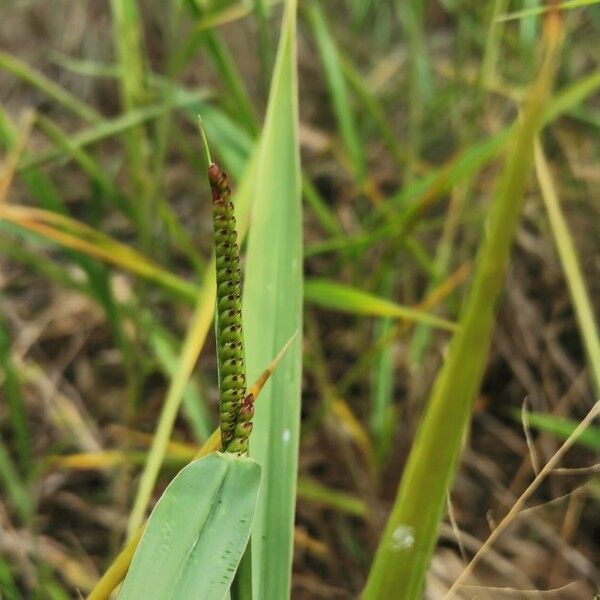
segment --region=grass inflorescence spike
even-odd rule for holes
[[[231,200],[231,193],[225,172],[212,161],[208,168],[208,177],[212,192],[215,241],[217,293],[216,322],[217,352],[219,376],[219,392],[220,422],[222,445],[225,451],[243,453],[247,451],[249,435],[252,429],[252,419],[254,412],[254,394],[246,394],[245,361],[243,339],[241,304],[241,278],[240,261],[233,204]]]

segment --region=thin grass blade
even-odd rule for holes
[[[542,147],[538,142],[535,149],[535,160],[537,176],[548,215],[553,235],[574,308],[582,340],[586,351],[590,373],[596,397],[600,397],[600,339],[592,305],[587,291],[574,244],[565,219],[560,207],[559,199],[552,178]]]
[[[456,324],[447,320],[414,308],[399,305],[391,301],[358,289],[326,279],[310,279],[305,282],[304,295],[306,301],[323,307],[360,315],[401,318],[410,321],[423,322],[442,329],[452,331],[456,330]]]
[[[103,260],[163,286],[189,301],[196,297],[197,287],[190,283],[167,271],[138,251],[84,224],[69,217],[49,211],[22,206],[2,205],[0,209],[0,219],[36,233],[65,247]]]
[[[183,395],[186,390],[190,376],[207,336],[213,319],[216,284],[213,274],[214,260],[209,268],[201,290],[198,294],[195,311],[186,336],[178,361],[176,369],[170,383],[166,398],[163,406],[145,467],[142,474],[132,510],[130,514],[128,525],[128,537],[131,538],[141,525],[161,466]]]
[[[333,107],[343,141],[349,154],[358,183],[362,183],[366,176],[366,164],[363,151],[363,145],[360,139],[353,112],[350,103],[341,64],[333,38],[328,26],[323,10],[319,2],[312,2],[309,6],[307,12],[324,69],[332,100]]]
[[[101,117],[95,110],[84,103],[65,89],[38,71],[14,56],[6,52],[0,51],[0,68],[5,70],[36,88],[52,99],[83,119],[92,123],[98,121]]]
[[[249,237],[243,303],[248,379],[254,381],[272,358],[297,330],[301,329],[302,315],[302,224],[300,198],[301,177],[299,159],[296,54],[296,1],[289,0],[286,4],[267,112],[258,158],[255,194]],[[255,598],[288,598],[290,592],[300,408],[301,340],[296,338],[263,390],[260,402],[256,404],[255,426],[250,441],[250,454],[263,466],[263,482],[252,540],[253,589]]]
[[[364,600],[387,599],[391,597],[419,598],[426,573],[436,542],[438,529],[470,419],[473,404],[484,370],[494,322],[495,309],[502,286],[512,240],[515,235],[533,160],[533,142],[542,123],[543,108],[550,91],[560,47],[560,24],[552,19],[547,28],[548,49],[538,78],[532,86],[509,149],[504,167],[495,190],[483,241],[479,250],[474,279],[461,315],[460,328],[451,343],[443,366],[436,380],[408,460],[393,508],[379,545],[363,596]]]
[[[111,0],[110,4],[114,39],[119,70],[121,99],[124,110],[129,111],[144,106],[148,100],[146,76],[146,67],[143,50],[141,17],[135,0]],[[136,200],[132,205],[138,219],[138,231],[146,249],[150,247],[150,237],[154,219],[155,201],[155,173],[150,169],[148,151],[149,143],[146,131],[142,124],[128,129],[126,136],[126,145],[129,173],[133,183],[134,195]]]
[[[104,140],[124,133],[147,122],[157,119],[173,108],[185,108],[193,105],[195,114],[205,106],[205,100],[208,94],[204,89],[194,91],[180,90],[170,103],[151,104],[144,107],[130,110],[113,118],[100,121],[70,136],[69,140],[72,148],[78,149],[98,143]],[[19,165],[19,171],[24,171],[50,163],[66,157],[65,153],[60,149],[50,149],[25,158]]]
[[[528,412],[526,413],[528,424],[531,428],[549,433],[564,441],[570,437],[578,426],[579,422],[562,417],[550,414]],[[594,452],[600,452],[600,427],[591,425],[577,438],[576,443],[589,449]],[[522,417],[520,410],[511,410],[509,414],[519,423]]]

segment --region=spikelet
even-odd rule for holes
[[[217,353],[219,377],[219,402],[222,445],[223,449],[230,452],[245,453],[248,447],[248,438],[252,428],[253,404],[254,396],[246,393],[245,364],[241,307],[241,270],[233,204],[226,174],[215,163],[211,163],[208,169],[208,176],[212,193],[215,242],[217,295],[216,320]]]

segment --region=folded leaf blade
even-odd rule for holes
[[[120,600],[131,600],[139,598],[168,598],[172,599],[199,598],[206,600],[221,600],[228,590],[249,538],[258,496],[261,473],[260,465],[253,460],[228,454],[213,453],[184,468],[170,484],[153,511],[119,596]]]

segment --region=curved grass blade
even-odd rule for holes
[[[198,287],[165,270],[136,250],[110,237],[75,219],[50,211],[23,206],[3,205],[0,208],[0,220],[4,220],[41,235],[65,247],[103,260],[163,286],[185,299],[192,300],[197,296]]]
[[[197,359],[205,341],[213,319],[216,286],[211,267],[207,273],[202,288],[198,294],[195,310],[180,354],[174,375],[170,382],[166,398],[160,415],[152,445],[140,481],[128,523],[128,537],[132,536],[142,524],[145,512],[165,454],[166,449],[179,408],[181,401]]]
[[[439,328],[452,331],[457,329],[456,324],[447,320],[414,308],[399,305],[391,301],[352,287],[325,279],[313,279],[305,281],[304,296],[307,301],[323,307],[355,314],[399,318],[411,321],[426,323]]]
[[[459,330],[451,342],[444,364],[436,379],[427,407],[411,450],[393,508],[379,545],[363,596],[364,600],[383,600],[391,597],[420,598],[425,575],[436,543],[438,529],[470,419],[473,404],[483,374],[494,322],[496,304],[502,288],[512,240],[515,235],[533,160],[534,141],[542,122],[544,105],[549,95],[559,53],[561,33],[560,23],[554,20],[548,22],[547,34],[548,46],[539,76],[530,89],[529,100],[524,107],[493,197],[484,239],[479,250],[474,279],[462,312]]]
[[[553,3],[543,6],[528,8],[518,11],[502,14],[496,17],[496,22],[503,22],[527,18],[527,17],[538,16],[553,10],[570,10],[598,4],[600,0],[568,0],[561,3]]]
[[[72,144],[70,136],[65,133],[50,119],[44,116],[40,116],[37,120],[38,127],[58,149],[71,158],[78,164],[81,169],[97,186],[100,191],[110,200],[129,218],[133,218],[134,214],[132,208],[128,203],[127,199],[106,174],[98,162],[89,154],[84,149],[79,148]]]
[[[130,344],[124,330],[119,308],[114,297],[109,281],[108,269],[87,256],[74,252],[67,252],[70,256],[83,270],[87,275],[87,283],[82,285],[81,290],[90,295],[104,308],[111,330],[124,358],[125,367],[130,374],[133,372],[133,354],[130,350]],[[47,176],[35,167],[19,175],[32,196],[42,207],[66,216],[68,212],[62,201],[58,191]],[[18,260],[28,263],[39,269],[47,276],[72,286],[80,286],[73,279],[66,275],[66,271],[56,264],[30,252],[21,244],[4,245],[3,251],[9,253]],[[18,130],[5,110],[0,107],[0,143],[13,153],[23,135]],[[136,376],[132,375],[128,378],[131,382],[130,389],[134,392]],[[27,153],[22,157],[27,161]]]
[[[576,421],[551,414],[528,412],[527,415],[528,423],[531,428],[543,431],[551,434],[563,441],[569,438],[580,424]],[[591,425],[577,438],[576,443],[594,452],[600,452],[600,427]],[[510,410],[508,414],[517,422],[521,422],[522,415],[520,410]]]
[[[555,242],[571,297],[584,347],[586,351],[591,378],[596,396],[600,396],[600,340],[593,308],[586,287],[574,244],[566,222],[560,207],[560,203],[542,147],[538,141],[535,148],[536,172]]]
[[[69,140],[71,147],[76,150],[82,149],[107,139],[121,135],[132,129],[159,118],[173,108],[183,109],[193,105],[195,111],[204,108],[206,99],[210,93],[206,90],[202,89],[190,91],[180,89],[171,103],[162,103],[150,104],[143,107],[130,110],[110,119],[105,119],[69,136]],[[18,171],[22,172],[59,161],[68,161],[71,157],[59,148],[53,148],[26,157],[19,164]]]
[[[256,114],[254,106],[242,77],[227,45],[221,38],[218,31],[211,29],[193,31],[174,62],[181,68],[189,61],[194,54],[198,45],[202,42],[206,47],[207,52],[214,63],[221,80],[227,88],[227,95],[231,100],[238,122],[242,123],[245,130],[253,134],[257,131]],[[195,1],[185,3],[192,17],[196,20],[203,18],[206,11],[200,2]]]
[[[307,14],[323,65],[339,129],[344,143],[350,156],[355,174],[359,184],[363,182],[366,176],[366,163],[363,151],[363,145],[360,138],[346,89],[346,84],[337,50],[320,2],[311,2],[307,9]]]
[[[197,440],[202,441],[207,439],[211,433],[213,423],[206,399],[204,396],[198,380],[191,378],[183,394],[183,411],[190,426],[194,433]],[[172,378],[176,372],[177,362],[177,339],[166,331],[149,315],[143,315],[148,317],[143,322],[147,329],[148,343],[166,376]],[[138,310],[138,315],[142,312]]]
[[[25,151],[26,146],[29,140],[36,117],[36,113],[30,108],[25,113],[19,126],[20,130],[16,136],[14,142],[9,151],[0,168],[0,204],[4,204],[9,189],[11,185],[18,165],[21,158]]]
[[[133,560],[119,596],[119,600],[137,600],[141,598],[153,598],[222,600],[230,586],[249,538],[259,491],[261,468],[257,461],[229,454],[213,453],[186,466],[170,484],[154,508]]]
[[[14,76],[22,80],[36,88],[49,97],[86,121],[94,123],[100,120],[101,116],[92,108],[82,102],[63,87],[57,84],[39,71],[12,55],[0,50],[0,68],[9,72]]]
[[[21,476],[18,468],[11,457],[9,447],[5,442],[2,435],[0,435],[0,483],[3,490],[3,496],[8,500],[12,501],[12,505],[16,508],[23,523],[29,524],[34,513],[34,508],[29,490],[27,484]]]
[[[12,341],[7,323],[2,312],[0,312],[0,371],[3,376],[2,386],[4,399],[7,410],[8,420],[11,424],[12,432],[14,436],[14,443],[21,471],[26,474],[32,469],[31,453],[31,437],[27,417],[26,406],[22,392],[19,371],[14,362],[12,355]],[[0,303],[0,309],[4,309],[4,305]]]
[[[393,404],[395,375],[394,354],[393,344],[387,344],[378,354],[373,364],[371,372],[369,429],[371,433],[377,462],[381,465],[388,452],[392,441],[397,419]],[[393,266],[387,268],[382,277],[379,290],[389,297],[393,295],[397,277],[397,273]],[[389,317],[384,317],[376,321],[373,333],[374,340],[389,336],[394,327],[394,321]]]
[[[146,66],[143,50],[141,18],[136,2],[132,0],[111,0],[110,4],[113,36],[119,71],[121,100],[124,110],[129,111],[144,106],[148,101]],[[128,163],[128,169],[132,180],[136,198],[141,199],[136,208],[139,232],[146,248],[150,247],[150,235],[155,204],[155,172],[150,169],[149,158],[145,149],[148,147],[148,136],[143,124],[128,130],[125,138]]]

